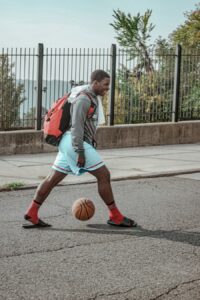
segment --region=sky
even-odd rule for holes
[[[113,10],[119,9],[126,13],[131,13],[131,15],[142,14],[148,9],[152,10],[151,22],[155,25],[152,35],[151,41],[152,43],[160,36],[167,38],[169,34],[185,21],[184,13],[195,9],[195,5],[200,1],[198,0],[105,0],[34,0],[0,0],[0,48],[23,47],[32,48],[37,47],[38,43],[43,43],[45,47],[58,48],[110,48],[112,43],[117,43],[115,37],[116,35],[114,30],[109,24],[114,21],[113,14]]]

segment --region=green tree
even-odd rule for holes
[[[179,44],[182,46],[182,50],[183,54],[182,57],[181,80],[181,87],[180,110],[180,115],[181,119],[189,119],[193,118],[197,119],[200,115],[200,108],[199,104],[200,100],[199,69],[200,61],[199,62],[200,54],[200,3],[197,3],[195,9],[184,14],[186,19],[184,24],[180,25],[177,29],[173,31],[169,37],[169,41],[172,45]]]
[[[116,122],[119,123],[129,123],[148,122],[168,120],[169,102],[168,100],[171,94],[165,92],[165,87],[164,76],[166,76],[165,68],[168,63],[167,61],[167,57],[163,58],[163,52],[167,47],[166,42],[163,40],[158,43],[157,49],[153,49],[149,42],[154,25],[150,24],[150,19],[152,12],[151,10],[147,10],[144,15],[137,14],[136,16],[127,15],[119,10],[115,11],[113,17],[116,19],[112,25],[117,33],[117,39],[120,45],[124,47],[122,54],[126,57],[128,52],[129,56],[129,60],[132,60],[132,66],[122,64],[117,74],[116,93],[117,104],[115,108]],[[169,79],[169,85],[171,82]]]
[[[155,53],[157,56],[161,55],[161,57],[164,53],[168,53],[170,51],[174,51],[174,46],[169,39],[162,38],[160,35],[156,40],[155,43]]]
[[[115,11],[113,17],[116,19],[112,25],[117,34],[116,38],[120,45],[126,48],[119,51],[119,57],[121,52],[123,57],[127,58],[127,52],[131,63],[127,63],[128,59],[122,64],[117,72],[116,93],[116,105],[115,109],[118,123],[154,122],[157,121],[171,121],[172,101],[174,86],[175,48],[176,43],[182,44],[183,48],[181,75],[180,117],[185,119],[190,112],[191,117],[196,117],[200,113],[199,106],[199,59],[198,52],[200,40],[200,3],[196,10],[186,14],[188,20],[170,35],[169,39],[164,39],[160,37],[157,39],[154,48],[149,45],[149,38],[154,27],[150,22],[151,11],[147,10],[144,16],[138,14],[135,16],[127,15],[119,10]],[[190,52],[186,49],[190,47]]]
[[[13,126],[17,126],[17,122],[20,122],[19,110],[20,104],[26,99],[21,96],[21,95],[24,89],[24,88],[22,84],[16,84],[16,79],[12,72],[13,64],[10,64],[9,61],[8,55],[0,55],[0,108],[1,106],[0,113],[0,130],[5,130],[9,129]]]
[[[135,72],[144,70],[148,73],[153,71],[153,66],[152,61],[150,57],[149,50],[149,45],[148,43],[151,36],[151,32],[155,27],[151,22],[150,24],[150,19],[152,12],[151,10],[147,10],[142,16],[139,12],[136,16],[132,16],[130,13],[126,14],[119,9],[114,11],[113,18],[114,16],[114,22],[110,24],[114,29],[117,34],[116,38],[119,43],[119,45],[124,47],[128,52],[131,60],[136,57],[140,59],[135,69]]]
[[[188,12],[184,14],[186,18],[185,22],[181,25],[175,30],[174,30],[170,36],[172,43],[176,44],[178,43],[185,47],[190,48],[196,48],[200,49],[200,3],[198,3],[195,10]]]
[[[187,119],[188,117],[188,116],[193,119],[199,119],[200,115],[200,93],[199,82],[198,85],[194,85],[188,93],[186,97],[185,96],[185,101],[182,103],[181,110],[182,115],[183,119]]]

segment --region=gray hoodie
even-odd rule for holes
[[[88,118],[87,114],[91,106],[91,102],[90,98],[86,95],[82,94],[78,95],[76,99],[73,103],[71,107],[71,127],[72,141],[72,145],[74,149],[76,152],[80,152],[84,150],[83,146],[83,142],[85,141],[90,144],[93,145],[95,140],[95,136],[98,122],[98,101],[97,97],[90,87],[88,87],[85,91],[90,94],[93,103],[94,103],[95,107],[95,111],[92,117]]]

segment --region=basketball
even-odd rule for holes
[[[84,221],[88,220],[92,218],[95,212],[95,207],[92,201],[86,198],[79,198],[81,199],[77,199],[73,204],[72,209],[72,213],[75,218],[79,220]]]

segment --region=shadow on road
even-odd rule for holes
[[[148,237],[160,239],[165,239],[170,240],[176,242],[180,242],[193,245],[194,246],[200,246],[200,232],[194,232],[175,230],[168,231],[162,230],[150,230],[143,228],[140,225],[136,228],[123,228],[123,229],[119,227],[114,228],[113,226],[112,230],[108,225],[104,224],[88,224],[86,229],[81,229],[59,228],[48,228],[44,230],[52,231],[56,231],[73,232],[81,233],[102,234],[107,234],[105,235],[112,234],[110,235],[117,234],[130,236],[137,237]]]

